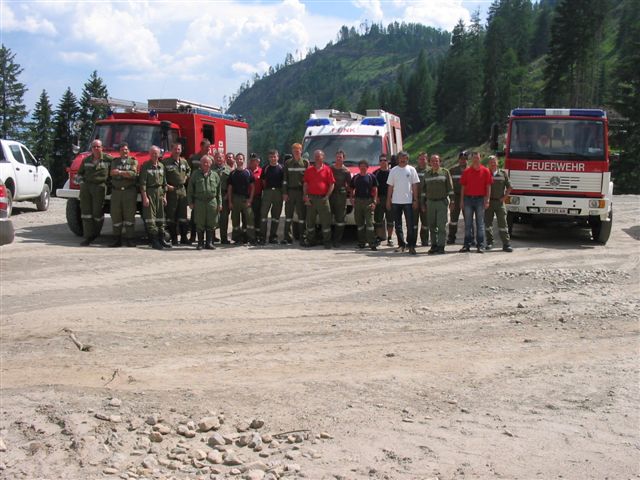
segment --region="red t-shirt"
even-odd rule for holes
[[[493,178],[490,171],[487,167],[480,165],[480,168],[477,170],[470,166],[466,168],[463,172],[459,183],[464,186],[464,196],[486,196],[487,192],[487,186],[493,184]]]
[[[307,168],[304,174],[303,180],[307,185],[307,194],[325,196],[328,192],[330,185],[335,184],[335,179],[331,167],[324,163],[322,167],[319,171],[314,164]]]
[[[250,170],[252,173],[256,181],[255,180],[254,187],[254,198],[259,198],[261,195],[263,189],[262,182],[260,181],[262,170],[262,168],[258,166],[255,170]]]

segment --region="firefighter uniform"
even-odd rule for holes
[[[189,181],[187,189],[187,200],[189,204],[193,204],[194,221],[196,226],[198,240],[197,249],[214,249],[213,242],[213,234],[218,222],[219,206],[223,203],[220,178],[218,174],[212,170],[205,174],[199,169],[194,172]],[[202,237],[206,235],[206,239]]]
[[[292,243],[292,236],[291,234],[294,212],[297,217],[298,232],[301,237],[303,235],[306,216],[306,207],[303,200],[303,194],[302,190],[304,173],[309,166],[309,161],[303,158],[298,161],[292,158],[285,162],[284,166],[283,195],[288,195],[288,199],[285,204],[285,217],[284,238],[283,242]]]
[[[276,164],[275,166],[267,165],[262,171],[261,180],[263,184],[262,200],[260,216],[261,216],[261,237],[264,242],[267,237],[268,221],[269,212],[271,212],[271,224],[269,238],[269,243],[276,243],[280,216],[281,216],[283,199],[282,198],[282,188],[284,177],[284,169],[282,165]]]
[[[219,167],[212,167],[212,169],[220,176],[221,192],[223,200],[222,203],[222,209],[219,216],[219,226],[221,243],[225,244],[229,244],[228,235],[228,225],[230,213],[227,197],[227,189],[229,176],[232,171],[228,165],[224,164]]]
[[[333,165],[331,167],[335,181],[335,187],[331,195],[329,200],[334,223],[333,242],[334,246],[339,246],[343,237],[345,226],[346,209],[348,194],[348,189],[351,182],[351,172],[343,165],[340,169]]]
[[[189,157],[188,162],[189,166],[191,170],[192,174],[197,170],[199,170],[200,166],[200,161],[203,155],[199,153],[194,153]],[[194,242],[196,235],[196,228],[194,218],[194,213],[192,210],[191,212],[189,224],[190,228],[190,242]]]
[[[373,212],[376,204],[373,193],[373,189],[378,187],[377,179],[374,175],[369,173],[365,175],[356,174],[351,181],[351,187],[354,192],[354,217],[357,228],[358,241],[359,247],[364,247],[365,242],[368,243],[371,249],[376,250],[375,234],[373,220]]]
[[[451,211],[449,225],[449,229],[447,243],[451,244],[455,243],[456,239],[459,218],[461,213],[460,202],[461,187],[460,180],[463,172],[466,167],[462,168],[459,164],[450,169],[450,174],[453,182],[454,190],[453,207]]]
[[[110,207],[113,229],[113,233],[116,238],[116,242],[111,246],[120,246],[122,243],[122,235],[123,231],[127,246],[133,246],[133,241],[135,226],[135,218],[137,198],[137,189],[136,189],[138,173],[137,174],[138,165],[137,160],[131,157],[120,157],[112,161],[110,170],[116,169],[122,172],[117,175],[111,175],[111,181],[112,189]]]
[[[378,183],[378,203],[376,206],[374,213],[374,224],[378,238],[382,240],[386,239],[387,230],[394,226],[393,212],[392,209],[386,210],[386,203],[388,188],[387,181],[390,170],[377,169],[374,173]],[[391,240],[390,238],[386,240]]]
[[[447,222],[447,215],[449,203],[448,197],[454,196],[454,189],[452,179],[448,170],[444,168],[440,168],[436,171],[430,168],[425,172],[422,183],[422,189],[426,202],[421,204],[426,205],[427,215],[427,221],[430,231],[432,246],[429,253],[444,253],[444,248],[446,239],[446,235],[445,231]]]
[[[160,161],[156,166],[150,161],[143,164],[140,171],[138,182],[141,192],[146,192],[149,200],[149,205],[145,207],[144,204],[142,213],[146,229],[152,244],[152,248],[159,249],[172,246],[164,241],[165,222],[163,201],[167,184],[164,165]]]
[[[166,191],[167,203],[165,210],[166,222],[173,246],[178,244],[177,238],[179,230],[182,244],[188,244],[187,233],[188,229],[187,208],[188,204],[186,194],[186,184],[191,174],[191,169],[187,161],[181,157],[176,161],[172,156],[162,161],[164,165],[167,184],[173,187],[173,190]]]
[[[262,230],[261,227],[261,213],[262,195],[263,191],[261,182],[262,168],[258,165],[255,170],[250,170],[254,178],[254,194],[252,204],[252,211],[256,240],[264,240],[264,238],[260,238]]]
[[[82,243],[87,245],[99,235],[104,219],[104,202],[107,186],[107,181],[112,160],[112,156],[102,153],[100,158],[95,162],[92,155],[87,156],[82,162],[77,173],[76,180],[80,185],[80,202],[81,216],[83,227],[83,235],[86,240]]]
[[[429,229],[427,216],[427,212],[423,212],[421,208],[419,208],[414,217],[414,230],[417,234],[419,230],[422,247],[423,246],[427,246],[429,242]],[[415,166],[420,182],[418,185],[420,204],[424,204],[425,199],[424,190],[422,186],[425,173],[430,167],[421,168],[420,166]],[[418,225],[420,222],[420,228],[418,231]]]
[[[325,248],[331,248],[331,211],[330,202],[328,198],[328,193],[331,187],[335,182],[333,175],[333,169],[324,163],[318,171],[315,165],[310,166],[304,173],[303,181],[306,183],[306,191],[308,198],[309,204],[307,208],[306,227],[306,233],[307,237],[304,244],[308,246],[315,246],[316,221],[318,217],[321,225],[323,241]]]
[[[495,214],[497,221],[499,233],[503,247],[509,247],[510,243],[510,238],[507,223],[507,212],[502,198],[505,194],[507,189],[511,188],[510,181],[507,172],[499,168],[493,175],[493,183],[491,186],[490,201],[489,206],[485,211],[485,229],[487,246],[492,245],[494,240],[493,231],[493,219]]]
[[[236,169],[231,172],[228,179],[228,185],[232,187],[232,208],[231,212],[232,224],[232,239],[237,243],[243,243],[247,241],[254,244],[256,239],[252,205],[247,205],[250,195],[250,185],[255,182],[253,175],[249,169],[239,170]],[[245,221],[241,228],[241,216]]]

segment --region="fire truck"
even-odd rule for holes
[[[509,118],[505,149],[505,168],[509,173],[512,185],[512,192],[506,203],[509,231],[512,232],[514,223],[535,223],[539,221],[568,220],[590,228],[594,241],[605,244],[609,238],[612,227],[612,205],[613,185],[609,168],[608,123],[606,112],[598,109],[519,108],[512,110]]]
[[[154,145],[160,147],[164,155],[175,141],[183,144],[183,156],[188,157],[199,150],[200,141],[207,138],[211,143],[210,151],[241,153],[247,155],[248,145],[248,126],[240,117],[223,113],[221,108],[194,102],[176,99],[151,99],[146,103],[110,98],[101,99],[93,98],[93,104],[109,106],[107,118],[97,121],[90,139],[101,139],[105,153],[115,156],[119,156],[119,146],[123,141],[128,143],[131,156],[137,159],[139,167],[149,159],[149,148]],[[79,185],[74,181],[82,160],[90,153],[86,151],[76,155],[67,171],[69,176],[63,188],[57,189],[57,196],[67,199],[66,216],[69,229],[78,236],[82,236],[82,226],[79,201]],[[105,212],[109,211],[110,192],[108,192],[105,203]]]
[[[366,115],[350,112],[342,112],[331,109],[321,109],[314,111],[306,122],[306,128],[303,143],[303,155],[307,155],[312,163],[313,152],[319,149],[325,152],[325,162],[331,165],[335,162],[335,155],[340,150],[344,151],[346,155],[345,166],[354,174],[358,172],[358,161],[367,160],[369,164],[369,172],[378,168],[380,154],[385,153],[389,157],[398,153],[402,150],[402,141],[401,122],[398,116],[378,109],[366,110]],[[347,209],[347,223],[354,224],[352,206],[349,202]]]

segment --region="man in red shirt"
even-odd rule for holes
[[[303,182],[303,199],[307,207],[306,225],[307,233],[306,246],[314,246],[315,242],[316,218],[319,217],[322,230],[323,243],[325,248],[331,249],[331,214],[329,198],[334,189],[335,183],[335,179],[331,167],[323,163],[325,155],[321,149],[314,152],[314,164],[308,167],[304,173]]]
[[[464,210],[465,232],[464,245],[460,252],[469,252],[473,238],[472,223],[475,215],[475,222],[476,244],[478,253],[484,253],[484,211],[489,205],[491,186],[493,182],[493,178],[490,171],[480,163],[480,154],[474,151],[472,154],[471,166],[467,167],[463,172],[460,180],[461,188],[461,194],[460,206]]]

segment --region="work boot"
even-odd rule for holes
[[[463,246],[459,251],[459,253],[466,253],[470,252],[470,247],[468,246]]]
[[[135,240],[134,240],[131,238],[126,238],[125,237],[124,242],[125,247],[129,247],[129,248],[133,247],[137,247],[136,246]]]
[[[117,248],[122,247],[122,238],[121,236],[117,236],[114,242],[109,245],[110,248]]]
[[[195,242],[197,242],[197,234],[195,224],[196,223],[190,222],[189,228],[190,232],[190,243],[192,244]]]
[[[198,231],[197,234],[197,250],[199,250],[203,249],[205,244],[204,241],[204,232],[202,231]]]
[[[87,238],[80,242],[80,246],[89,246],[91,243],[93,241],[89,238]]]
[[[436,252],[436,254],[445,254],[445,247],[443,246],[439,246]]]
[[[507,245],[503,245],[502,250],[505,252],[513,252],[513,248],[509,245],[511,244],[505,244]]]
[[[438,251],[438,246],[436,245],[432,245],[430,249],[428,250],[427,254],[430,255],[436,254]]]
[[[167,248],[168,249],[172,248],[172,244],[166,241],[164,231],[162,230],[158,233],[158,237],[161,244],[163,248]]]
[[[206,230],[205,235],[206,233],[205,245],[204,243],[204,248],[208,250],[212,250],[215,249],[215,248],[212,242],[213,236],[213,231],[211,230]]]
[[[178,242],[177,229],[175,225],[169,225],[167,228],[169,232],[171,243],[173,246],[177,246],[179,244]]]
[[[414,255],[418,254],[417,253],[415,247],[411,246],[409,248],[409,254]]]
[[[188,225],[186,224],[180,224],[179,228],[180,232],[180,244],[183,245],[190,245],[193,243],[189,240],[188,235]]]
[[[163,245],[160,240],[160,235],[162,234],[157,234],[155,235],[151,235],[151,246],[152,248],[157,250],[161,250],[164,248]]]

